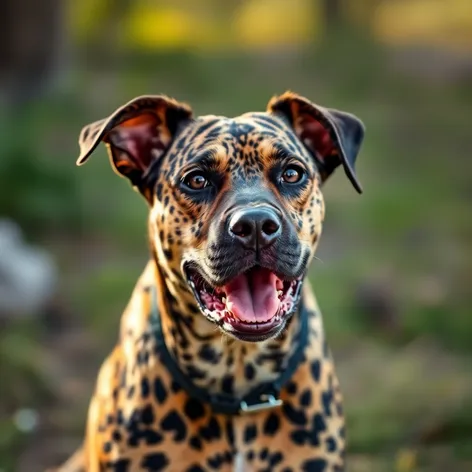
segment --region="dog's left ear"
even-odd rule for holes
[[[356,190],[362,194],[362,188],[355,174],[355,163],[364,135],[364,125],[355,115],[332,109],[328,109],[312,103],[307,99],[291,92],[287,92],[282,95],[272,98],[268,105],[267,112],[284,115],[294,130],[297,136],[317,161],[323,181],[329,177],[338,165],[342,164],[349,179]]]
[[[133,185],[148,199],[146,183],[146,178],[153,164],[163,156],[171,145],[180,127],[191,120],[192,113],[191,108],[184,104],[162,95],[137,97],[118,109],[109,117],[85,126],[82,130],[79,137],[80,155],[77,161],[77,165],[83,165],[102,140],[106,144],[112,166],[117,173],[129,179]]]

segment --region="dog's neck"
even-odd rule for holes
[[[151,285],[157,288],[157,302],[164,340],[168,350],[174,358],[182,371],[194,384],[211,392],[242,395],[259,384],[274,380],[281,375],[298,344],[299,334],[299,322],[297,316],[293,316],[284,331],[278,338],[258,343],[248,343],[232,339],[223,333],[201,313],[192,294],[184,280],[174,273],[173,277],[163,271],[155,262],[151,261],[140,280],[133,296],[148,298],[148,303],[153,303],[148,294]],[[143,320],[133,323],[135,329],[146,331],[149,326],[149,317],[154,307],[150,306],[143,313]]]

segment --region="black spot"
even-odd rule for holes
[[[331,416],[331,405],[333,401],[333,394],[331,390],[327,390],[327,391],[322,392],[322,402],[324,414],[327,416]]]
[[[129,459],[120,459],[120,460],[108,462],[105,464],[107,468],[111,468],[113,472],[127,472],[129,471],[130,461]]]
[[[255,370],[252,364],[246,364],[244,370],[244,375],[247,380],[253,380],[255,376]]]
[[[212,417],[209,422],[207,426],[202,426],[199,431],[201,436],[201,437],[207,441],[211,441],[213,439],[218,439],[221,435],[221,429],[219,424],[217,420],[213,417]]]
[[[228,442],[231,447],[234,447],[234,432],[232,422],[230,419],[227,419],[225,426],[226,435],[228,439]]]
[[[307,472],[325,472],[326,470],[327,464],[325,460],[323,459],[312,459],[305,461],[302,465],[302,471]]]
[[[233,387],[234,379],[232,376],[226,375],[223,377],[222,384],[222,389],[224,393],[231,394],[233,393]]]
[[[144,350],[139,351],[137,355],[137,361],[138,365],[145,365],[148,363],[149,359],[149,353],[148,351],[143,349]]]
[[[173,393],[177,393],[181,391],[182,389],[180,385],[180,384],[173,380],[171,384],[171,389]]]
[[[290,403],[284,403],[283,406],[283,410],[284,414],[288,419],[291,423],[302,426],[306,425],[307,421],[307,419],[306,415],[303,410],[303,409],[298,410],[293,407]]]
[[[214,349],[209,345],[204,343],[198,353],[198,356],[204,361],[213,364],[215,364],[219,361],[218,356]]]
[[[271,436],[275,435],[280,426],[280,420],[278,415],[274,413],[271,413],[267,418],[265,422],[263,427],[263,431],[265,435]]]
[[[244,441],[247,445],[248,444],[254,441],[257,435],[257,429],[255,424],[253,424],[247,426],[244,433]]]
[[[307,407],[311,405],[311,402],[312,398],[311,391],[307,389],[307,390],[304,391],[300,397],[300,404],[305,407]]]
[[[280,463],[283,459],[283,456],[281,452],[276,452],[271,455],[269,461],[270,466],[273,467]]]
[[[151,430],[153,429],[147,429],[149,430],[145,430],[143,436],[147,445],[156,445],[161,443],[163,439],[163,436],[157,431]]]
[[[141,395],[143,399],[145,399],[149,396],[150,392],[150,388],[148,379],[145,377],[143,377],[141,381]]]
[[[180,416],[176,410],[172,410],[161,420],[161,426],[164,431],[172,431],[175,433],[173,439],[174,441],[179,442],[183,441],[185,438],[187,433],[187,429],[185,424]]]
[[[297,391],[297,387],[296,383],[293,382],[289,382],[286,387],[287,393],[289,393],[291,395],[295,395]]]
[[[148,454],[142,459],[141,466],[145,468],[150,472],[154,472],[162,470],[169,464],[169,460],[164,453],[151,453],[153,454]]]
[[[281,370],[283,362],[285,361],[285,357],[284,353],[280,352],[271,352],[267,354],[261,354],[257,357],[256,362],[256,364],[261,365],[268,361],[272,362],[274,365],[274,370]]]
[[[269,452],[267,447],[265,447],[260,451],[259,456],[261,460],[266,460],[268,456],[268,452]]]
[[[320,413],[317,413],[313,415],[313,419],[311,435],[311,441],[313,445],[319,445],[319,433],[326,430],[326,423],[323,417]]]
[[[328,437],[326,440],[326,444],[328,452],[335,452],[337,448],[337,445],[335,439],[332,437]]]
[[[164,403],[167,397],[167,392],[160,378],[156,378],[154,381],[154,394],[157,400],[160,404]]]
[[[203,417],[205,412],[205,410],[201,402],[192,398],[189,398],[185,404],[184,409],[186,416],[192,420],[196,420]]]
[[[118,409],[116,416],[116,421],[117,425],[122,425],[124,424],[124,420],[123,411],[120,409]]]
[[[135,386],[133,385],[131,385],[128,390],[127,393],[127,398],[130,399],[134,396],[135,390]]]
[[[114,430],[112,434],[112,440],[115,442],[120,442],[122,439],[122,435],[120,431],[118,430]]]
[[[313,378],[316,382],[319,382],[320,378],[321,366],[321,364],[319,360],[316,360],[312,362],[310,367],[311,371],[311,374]]]
[[[188,472],[205,472],[205,470],[201,467],[198,465],[192,465],[185,471]]]
[[[171,260],[172,260],[173,256],[172,250],[170,249],[164,249],[163,252],[166,259]]]
[[[303,429],[299,429],[299,430],[292,431],[290,435],[292,441],[297,445],[301,446],[305,444],[309,441],[309,435],[307,431]]]
[[[163,184],[161,183],[159,183],[156,188],[156,195],[158,199],[158,200],[162,200],[162,196]]]
[[[254,452],[253,450],[249,450],[246,454],[246,458],[248,461],[252,461],[254,458]]]
[[[153,409],[151,405],[148,405],[142,409],[141,418],[142,422],[146,425],[151,425],[154,421],[154,414]]]
[[[208,465],[213,468],[215,469],[219,469],[223,463],[223,457],[218,453],[216,453],[213,457],[209,457],[207,460]]]
[[[189,313],[191,313],[195,314],[199,313],[199,308],[193,304],[191,303],[187,303],[186,306]]]
[[[189,365],[187,366],[186,367],[186,372],[189,378],[193,380],[194,379],[204,379],[206,376],[206,372],[198,368],[193,365]]]
[[[191,448],[198,450],[202,450],[202,442],[200,438],[196,436],[192,436],[190,439],[189,443]]]
[[[162,440],[162,436],[156,431],[148,429],[143,429],[142,416],[142,412],[139,410],[135,410],[126,421],[125,426],[128,434],[127,437],[127,442],[130,447],[137,447],[140,441],[143,440],[149,445],[159,444]]]
[[[103,444],[103,449],[104,453],[109,453],[111,451],[112,447],[112,446],[111,442],[108,441]]]

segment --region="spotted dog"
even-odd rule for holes
[[[151,257],[122,316],[118,343],[101,368],[89,409],[84,445],[60,471],[170,471],[175,472],[236,471],[323,472],[345,470],[345,430],[341,392],[323,329],[321,315],[305,275],[320,238],[325,209],[321,186],[340,164],[358,193],[362,192],[353,167],[365,133],[362,121],[349,113],[321,107],[294,93],[287,92],[270,100],[266,112],[250,112],[234,118],[213,115],[193,117],[191,107],[164,96],[141,96],[129,102],[107,118],[87,126],[81,131],[79,166],[85,162],[100,143],[105,142],[114,171],[128,179],[149,204],[149,236]]]

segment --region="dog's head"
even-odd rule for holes
[[[193,117],[189,106],[163,96],[138,97],[116,111],[110,117],[84,127],[78,140],[82,151],[77,164],[83,164],[101,141],[106,143],[114,170],[129,179],[151,205],[150,217],[151,239],[159,264],[166,274],[187,284],[203,314],[225,332],[243,340],[258,341],[276,336],[296,309],[304,276],[317,246],[324,216],[324,203],[321,191],[322,184],[341,163],[356,191],[362,192],[354,170],[354,165],[364,134],[363,123],[353,115],[319,106],[298,95],[288,92],[271,100],[265,113],[248,113],[235,118],[212,116]]]

